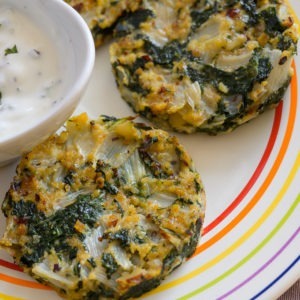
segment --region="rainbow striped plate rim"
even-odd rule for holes
[[[229,134],[212,137],[201,134],[188,135],[178,135],[179,140],[191,154],[205,185],[207,194],[207,209],[203,235],[194,255],[157,288],[141,298],[156,300],[175,299],[179,300],[196,299],[276,299],[300,277],[299,255],[300,251],[300,115],[299,81],[300,58],[296,56],[293,63],[294,74],[291,84],[283,102],[274,110],[265,113],[256,119]],[[93,117],[103,114],[121,117],[132,115],[130,108],[121,100],[113,79],[109,63],[108,46],[104,46],[98,52],[93,76],[78,112],[86,111]],[[56,293],[27,276],[14,263],[7,253],[0,251],[0,300],[39,300],[43,298],[49,300],[57,300],[61,299]],[[0,169],[0,198],[3,198],[15,171],[16,164]],[[290,5],[296,16],[300,14],[300,7],[297,0],[291,0]],[[6,225],[2,215],[0,221],[1,235]]]

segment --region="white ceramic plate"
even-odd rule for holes
[[[298,89],[300,78],[296,71],[300,69],[300,58],[296,57],[293,66],[295,74],[283,101],[276,110],[269,111],[247,124],[229,134],[212,137],[202,134],[178,135],[181,142],[191,154],[205,184],[207,195],[207,210],[203,236],[194,256],[177,270],[157,288],[142,298],[156,300],[177,299],[275,299],[300,277],[299,255],[300,251],[300,216],[299,212],[300,194],[300,105],[298,98]],[[96,63],[93,76],[80,108],[77,112],[87,111],[91,117],[96,117],[100,114],[122,117],[134,114],[126,103],[122,101],[116,88],[109,63],[107,44],[97,52]],[[53,300],[61,299],[54,292],[31,279],[12,263],[12,259],[5,252],[0,252],[0,299]],[[16,164],[0,169],[0,199],[4,198],[5,193],[14,174]],[[297,0],[292,0],[291,5],[299,16],[300,8]],[[4,218],[1,214],[0,223],[0,235],[4,230]]]

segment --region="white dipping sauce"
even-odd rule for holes
[[[53,41],[47,38],[44,31],[36,24],[29,19],[30,18],[14,8],[0,5],[0,113],[0,141],[8,138],[33,126],[35,122],[49,111],[54,104],[62,100],[62,78],[60,78],[60,65],[57,51],[53,46]]]

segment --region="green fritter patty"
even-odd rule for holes
[[[138,296],[156,287],[172,271],[193,254],[198,242],[204,218],[205,204],[205,194],[199,175],[195,170],[191,159],[177,139],[166,132],[135,122],[130,118],[117,119],[103,115],[96,120],[90,120],[85,113],[70,119],[61,133],[53,136],[24,156],[17,167],[16,174],[2,205],[2,210],[7,219],[7,228],[0,242],[0,246],[8,251],[25,271],[39,281],[54,288],[63,297],[74,300],[107,299],[126,299]]]
[[[257,116],[269,108],[275,107],[282,98],[289,84],[292,74],[291,64],[298,38],[297,27],[284,1],[277,0],[247,0],[207,1],[167,0],[156,1],[149,0],[141,2],[138,10],[119,19],[114,29],[116,40],[110,47],[111,62],[118,87],[122,96],[132,107],[134,111],[154,122],[160,128],[188,133],[199,131],[215,134],[229,131]]]

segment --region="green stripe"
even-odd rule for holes
[[[190,298],[200,293],[213,286],[228,276],[239,268],[243,265],[262,249],[270,240],[280,229],[286,222],[295,210],[298,205],[299,205],[300,201],[300,195],[299,193],[297,197],[295,200],[292,205],[284,216],[281,220],[265,239],[253,250],[238,263],[231,268],[227,271],[212,281],[201,287],[177,299],[180,300],[185,300]]]

